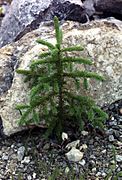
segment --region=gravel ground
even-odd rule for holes
[[[53,139],[45,141],[42,137],[44,130],[37,128],[32,130],[24,131],[20,133],[14,135],[8,138],[1,138],[0,143],[0,180],[7,180],[11,179],[16,180],[20,179],[25,180],[33,180],[31,179],[40,180],[52,180],[57,179],[61,180],[82,179],[92,180],[115,179],[122,180],[122,101],[118,101],[110,106],[105,108],[109,115],[109,119],[106,123],[107,127],[105,131],[100,131],[99,129],[93,130],[91,126],[88,130],[80,134],[69,132],[65,132],[69,135],[69,139],[59,144]],[[77,145],[77,149],[80,149],[83,154],[83,158],[78,162],[72,162],[68,160],[65,154],[69,151],[66,147],[67,144],[80,139],[80,143]]]
[[[105,131],[101,131],[98,129],[93,129],[90,125],[85,133],[78,134],[71,132],[66,132],[69,136],[68,140],[59,144],[53,139],[46,141],[41,137],[44,133],[43,129],[36,128],[32,130],[24,131],[7,138],[0,137],[0,180],[52,180],[56,179],[63,180],[105,180],[122,180],[122,100],[105,107],[105,109],[109,115],[109,119],[106,123],[107,127]],[[83,158],[78,162],[72,162],[68,160],[65,154],[69,151],[66,147],[68,143],[79,140],[81,140],[77,147],[83,154]],[[1,14],[0,19],[0,25],[3,18]]]

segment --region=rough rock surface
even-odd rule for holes
[[[118,28],[113,24],[102,21],[100,22],[96,21],[92,23],[87,25],[82,25],[78,23],[71,22],[67,22],[63,25],[64,37],[64,45],[79,44],[83,44],[86,48],[83,55],[88,55],[92,60],[93,58],[94,66],[89,69],[98,72],[106,77],[106,82],[102,83],[91,80],[90,90],[91,94],[99,105],[103,105],[106,103],[111,103],[119,99],[122,99],[122,45],[122,29]],[[28,91],[27,85],[23,83],[24,76],[18,75],[15,71],[16,67],[23,68],[28,68],[31,60],[37,57],[38,53],[44,51],[46,47],[39,45],[34,41],[39,37],[49,41],[54,42],[54,32],[52,26],[43,26],[39,28],[39,29],[27,34],[19,41],[8,46],[6,46],[0,49],[0,86],[2,93],[0,99],[0,115],[2,119],[4,128],[4,132],[7,136],[17,131],[22,130],[18,126],[16,121],[20,116],[19,112],[14,109],[17,103],[23,102],[27,101],[27,97]],[[12,83],[11,88],[7,80],[6,82],[5,78],[8,71],[10,76],[9,77],[13,76],[13,81],[11,78]],[[8,65],[8,62],[13,65],[11,69]],[[7,92],[8,86],[10,88]],[[13,56],[14,58],[14,64],[13,61]]]
[[[121,9],[122,5],[122,0],[101,0],[103,1],[99,0],[84,0],[83,4],[84,6],[85,11],[86,9],[86,15],[87,13],[89,17],[93,18],[95,14],[96,15],[100,18],[103,17],[114,17],[120,20],[122,20],[122,13]]]
[[[117,15],[118,13],[118,17],[120,15],[121,17],[122,13],[121,9],[122,5],[122,0],[101,0],[103,1],[99,0],[97,0],[95,1],[95,5],[94,5],[96,10],[98,11],[105,12],[110,14],[114,13],[113,14],[115,13]]]
[[[39,1],[35,0],[13,0],[8,12],[4,18],[0,29],[0,48],[8,43],[9,43],[17,40],[25,34],[33,30],[38,28],[41,22],[53,20],[54,15],[58,16],[60,20],[66,20],[64,19],[79,21],[81,22],[84,21],[84,15],[82,18],[82,13],[84,10],[82,6],[82,2],[79,0],[43,0]]]
[[[81,160],[83,157],[83,153],[79,151],[79,150],[74,147],[67,153],[66,152],[66,157],[67,157],[69,161],[77,162]]]
[[[53,20],[54,15],[58,16],[60,20],[64,21],[65,20],[71,20],[83,23],[85,23],[90,20],[95,18],[110,17],[115,17],[118,19],[122,20],[122,13],[121,9],[122,5],[122,1],[120,0],[88,0],[45,0],[40,0],[42,1],[36,0],[13,0],[9,9],[2,21],[2,24],[0,30],[0,47],[1,47],[11,42],[15,41],[19,39],[28,32],[38,28],[41,22]]]

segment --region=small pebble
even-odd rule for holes
[[[25,147],[24,146],[20,146],[22,147],[19,147],[17,153],[18,157],[18,161],[22,161],[22,160],[24,156],[25,151]]]
[[[92,156],[91,154],[90,159],[96,159],[96,158],[93,154]]]
[[[106,153],[106,149],[105,148],[102,152],[103,154]]]
[[[75,140],[77,141],[74,141],[70,143],[69,142],[66,146],[67,149],[73,148],[75,148],[80,144],[80,140]]]
[[[116,155],[116,161],[118,162],[122,162],[122,155]]]
[[[64,141],[68,139],[68,134],[64,132],[62,134],[62,140]]]
[[[92,172],[94,172],[95,173],[97,169],[96,168],[95,166],[92,170]]]
[[[65,169],[65,173],[68,174],[70,170],[69,167],[66,167]]]
[[[32,180],[32,179],[31,175],[28,175],[27,178],[28,180]]]
[[[28,164],[30,161],[30,157],[28,156],[24,158],[21,162],[23,165],[23,163]]]
[[[3,152],[2,159],[3,160],[7,161],[8,159],[8,155],[7,155],[4,153]]]
[[[106,173],[104,172],[103,171],[101,175],[103,176],[101,177],[106,177]]]
[[[114,136],[113,135],[109,135],[109,141],[111,142],[115,141]]]
[[[109,124],[111,126],[116,126],[117,125],[117,121],[110,121]]]
[[[120,108],[119,111],[122,116],[122,108]]]
[[[84,143],[81,147],[80,145],[80,150],[83,150],[81,149],[85,150],[89,147],[85,144]]]
[[[43,147],[44,150],[48,150],[50,148],[50,144],[48,143],[46,143]]]
[[[80,133],[84,136],[87,136],[88,134],[88,132],[87,131],[83,131]]]
[[[65,154],[69,161],[77,162],[80,161],[83,157],[83,152],[80,151],[74,147],[73,147],[69,152]]]
[[[87,163],[86,162],[84,159],[80,161],[79,160],[79,164],[83,166]]]
[[[34,171],[33,175],[33,179],[37,178],[36,177],[36,173]]]
[[[112,116],[111,119],[113,121],[116,119]]]
[[[97,172],[96,176],[99,177],[97,176],[101,176],[101,172]]]

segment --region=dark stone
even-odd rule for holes
[[[1,28],[0,31],[0,47],[17,40],[21,38],[26,33],[38,28],[41,22],[53,20],[53,18],[55,15],[59,17],[60,20],[71,20],[75,21],[84,22],[83,23],[87,21],[87,19],[82,3],[78,5],[77,1],[73,3],[72,0],[40,0],[22,0],[24,1],[18,0],[13,0],[9,10],[2,22]]]
[[[0,118],[0,139],[4,138],[5,136],[3,132],[3,125],[1,117]]]
[[[121,12],[122,6],[122,0],[104,0],[100,1],[102,0],[97,0],[95,4],[95,9],[98,11],[108,12],[120,14],[122,15],[122,10]]]
[[[13,79],[14,72],[14,68],[17,61],[17,60],[16,56],[12,55],[10,60],[8,60],[7,64],[6,62],[5,72],[0,78],[0,95],[1,95],[9,89],[10,89]]]
[[[95,0],[97,1],[94,3],[95,10],[98,12],[102,12],[102,16],[105,17],[109,17],[111,16],[116,18],[120,20],[122,20],[122,0],[101,0],[103,1],[99,0]]]

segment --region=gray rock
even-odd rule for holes
[[[79,150],[74,147],[69,151],[69,152],[65,154],[69,161],[77,162],[81,160],[83,157],[83,153],[79,151]]]
[[[32,179],[31,175],[28,175],[27,178],[27,180],[32,180]]]
[[[122,162],[122,155],[116,155],[116,161],[118,162]]]
[[[119,111],[122,116],[122,108],[120,108]]]
[[[114,121],[110,121],[109,124],[111,126],[116,126],[117,125],[117,121],[115,119]]]
[[[90,159],[94,159],[95,160],[96,159],[95,155],[91,155],[90,158]]]
[[[46,143],[43,147],[44,150],[48,150],[50,148],[50,144],[48,143]]]
[[[75,148],[79,145],[80,141],[81,140],[77,140],[75,141],[74,141],[70,143],[67,144],[66,147],[68,149],[75,147]]]
[[[31,157],[28,156],[24,157],[24,159],[20,162],[23,164],[28,164],[30,162],[30,158]]]
[[[105,154],[106,153],[106,149],[104,149],[101,153]]]
[[[4,151],[0,150],[0,158],[2,156],[3,152]]]
[[[80,150],[84,150],[84,151],[88,148],[87,144],[83,144],[80,146]]]
[[[37,178],[36,177],[36,173],[34,171],[32,177],[33,175],[33,179]]]
[[[107,129],[106,132],[107,135],[112,135],[114,131],[111,127],[110,129]]]
[[[65,169],[65,173],[68,174],[70,170],[69,167],[66,167]]]
[[[111,126],[116,126],[117,125],[117,121],[113,120],[115,121],[110,121],[109,124]]]
[[[96,168],[96,162],[93,160],[89,160],[89,167],[93,169],[95,166]]]
[[[94,173],[98,170],[97,169],[95,166],[92,170],[93,174]]]
[[[114,136],[113,135],[109,135],[109,141],[111,142],[115,141]]]
[[[101,173],[102,177],[106,177],[107,174],[104,172]]]
[[[24,146],[20,146],[22,147],[19,147],[17,152],[18,160],[18,161],[22,161],[22,160],[24,156],[25,151],[25,147]]]
[[[80,133],[84,136],[87,136],[88,134],[88,132],[87,131],[83,131]]]
[[[114,136],[115,138],[119,138],[120,136],[120,132],[116,130],[114,130]]]
[[[79,164],[83,166],[87,163],[86,162],[84,159],[80,161],[79,160]]]
[[[9,159],[8,155],[7,155],[4,153],[3,152],[2,159],[3,160],[7,161]]]
[[[122,85],[121,80],[122,76],[121,72],[122,66],[122,55],[121,51],[122,47],[122,30],[118,30],[118,28],[110,23],[102,22],[95,21],[88,25],[82,25],[78,23],[74,22],[67,22],[62,26],[64,33],[64,44],[68,46],[72,44],[81,44],[81,42],[86,49],[84,51],[84,56],[89,55],[93,61],[95,66],[91,67],[86,67],[89,71],[94,71],[102,75],[106,78],[106,81],[102,83],[91,79],[88,92],[93,97],[97,104],[102,106],[106,103],[104,102],[111,103],[118,99],[122,99]],[[41,46],[35,42],[38,37],[49,41],[54,43],[54,34],[52,26],[47,26],[43,25],[39,29],[27,34],[21,39],[17,42],[10,45],[4,47],[0,49],[0,89],[2,92],[0,98],[0,115],[3,122],[4,133],[7,135],[14,133],[21,130],[23,128],[18,127],[17,120],[21,117],[19,112],[15,108],[18,103],[23,103],[28,102],[28,94],[29,92],[28,85],[22,82],[24,79],[22,75],[17,74],[15,71],[17,66],[18,67],[23,69],[27,69],[32,59],[35,59],[40,52],[46,50],[46,47]],[[7,77],[8,72],[12,75],[12,79],[6,81],[4,77]],[[107,69],[109,65],[113,69],[112,74],[108,74]],[[79,91],[83,93],[82,85]],[[81,64],[78,68],[84,68]],[[13,55],[15,60],[12,59]],[[72,89],[74,87],[71,85]]]
[[[119,120],[119,122],[122,123],[122,117],[120,115]]]
[[[17,36],[21,36],[19,35],[25,32],[23,31],[27,31],[29,32],[32,27],[30,26],[34,26],[34,23],[36,23],[35,26],[36,28],[37,22],[34,22],[36,18],[38,21],[42,19],[41,17],[47,9],[51,4],[52,0],[46,0],[48,1],[41,0],[43,1],[29,0],[31,1],[23,0],[13,0],[8,13],[7,13],[2,22],[2,23],[0,31],[0,47],[3,46],[8,43],[13,41],[13,40],[17,39]],[[4,31],[4,35],[2,35],[3,33]]]
[[[119,14],[120,18],[122,14],[122,12],[120,7],[122,7],[122,1],[120,0],[115,0],[117,1],[113,0],[101,0],[103,1],[99,0],[94,0],[95,3],[94,6],[96,10],[97,11],[102,12],[106,12],[106,15],[108,13]]]
[[[97,172],[96,174],[97,178],[99,175],[100,177],[102,173],[101,172]]]
[[[55,14],[56,15],[58,16],[60,20],[69,19],[69,20],[82,21],[82,14],[84,10],[84,9],[80,0],[45,0],[40,0],[42,1],[36,0],[13,0],[10,7],[8,12],[4,18],[1,25],[0,32],[0,48],[8,43],[15,41],[19,39],[26,33],[38,28],[41,22],[48,21],[52,20]]]

